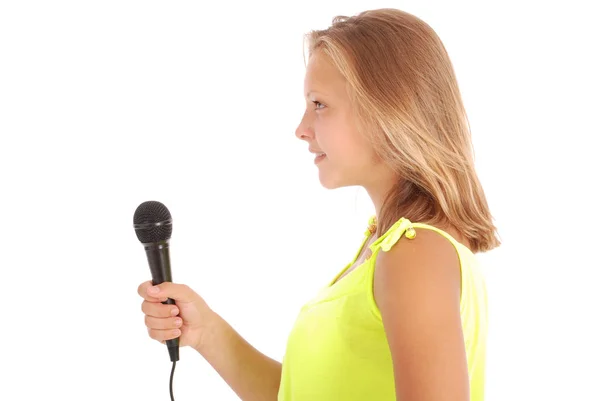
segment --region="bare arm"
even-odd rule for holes
[[[280,383],[282,366],[280,362],[275,361],[257,350],[245,340],[223,319],[215,313],[215,320],[210,329],[203,337],[202,344],[195,348],[211,365],[240,398],[244,401],[276,401]]]
[[[374,283],[375,298],[381,313],[392,356],[396,389],[397,401],[468,401],[470,397],[468,373],[460,313],[460,269],[458,257],[452,244],[438,234],[429,230],[418,230],[414,239],[401,238],[389,252],[379,252]]]
[[[144,299],[142,306],[150,337],[161,342],[174,338],[179,338],[181,346],[190,346],[200,353],[243,401],[276,401],[281,377],[281,364],[261,353],[244,340],[229,324],[210,308],[202,298],[188,286],[169,282],[162,283],[153,288],[148,280],[139,286],[138,292]],[[176,301],[176,305],[167,305],[160,303],[170,297]]]

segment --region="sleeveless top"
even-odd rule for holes
[[[485,284],[477,260],[471,250],[457,241],[445,231],[423,223],[413,223],[402,217],[385,233],[369,246],[373,255],[341,279],[336,281],[357,259],[369,236],[367,229],[361,246],[352,261],[310,301],[303,306],[289,335],[282,365],[282,374],[277,401],[328,401],[339,400],[350,401],[359,400],[396,401],[392,359],[379,311],[373,295],[373,278],[377,253],[381,250],[388,251],[407,232],[413,234],[412,227],[434,230],[449,240],[455,247],[460,260],[461,276],[461,289],[460,310],[469,375],[471,401],[482,401],[484,397],[484,384],[487,329],[487,297]]]

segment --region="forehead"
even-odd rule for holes
[[[312,92],[312,91],[329,93],[330,92],[345,92],[346,86],[346,80],[330,60],[328,56],[319,51],[315,51],[309,59],[307,66],[305,78],[305,93]]]

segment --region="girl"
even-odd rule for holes
[[[245,341],[188,286],[166,282],[154,287],[147,281],[138,288],[150,337],[162,342],[179,336],[181,346],[190,345],[199,352],[243,400],[318,401],[344,400],[483,401],[487,326],[485,285],[474,254],[500,246],[486,199],[475,170],[469,128],[453,68],[443,44],[430,26],[414,16],[396,9],[369,10],[353,17],[336,17],[329,28],[308,34],[309,55],[305,79],[306,109],[295,135],[307,143],[315,158],[322,186],[332,189],[347,186],[363,186],[369,195],[377,212],[370,220],[362,244],[352,262],[301,310],[289,338],[283,364],[266,357]],[[176,301],[176,306],[159,303],[169,297]]]

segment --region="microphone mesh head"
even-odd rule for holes
[[[136,234],[141,243],[148,243],[162,241],[170,239],[172,232],[172,221],[170,212],[163,204],[157,201],[147,201],[139,205],[135,211],[133,221]]]

